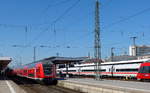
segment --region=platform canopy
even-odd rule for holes
[[[46,60],[50,60],[55,64],[63,64],[70,63],[79,62],[84,60],[88,58],[86,57],[50,57],[48,58],[43,59]]]
[[[0,57],[0,71],[1,71],[5,68],[6,68],[8,64],[12,61],[12,58],[10,57]]]

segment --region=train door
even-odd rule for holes
[[[39,78],[41,78],[41,70],[40,72],[41,68],[41,64],[38,64],[36,68],[36,76]]]
[[[35,76],[34,72],[35,74],[34,68],[31,68],[27,71],[29,72],[28,76],[33,78]]]
[[[110,69],[111,74],[112,78],[114,75],[114,71],[115,69],[113,64]]]

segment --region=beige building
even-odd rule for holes
[[[150,53],[150,46],[144,46],[146,45],[140,46],[135,46],[137,45],[133,46],[130,46],[129,49],[129,55],[132,56],[142,56],[149,55]]]

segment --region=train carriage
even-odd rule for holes
[[[143,75],[141,69],[140,71],[138,70],[142,68],[147,69],[149,70],[147,71],[149,74],[146,74],[148,79],[150,79],[150,70],[147,66],[147,68],[146,67],[142,67],[140,66],[145,66],[150,64],[150,59],[139,59],[137,60],[129,60],[125,61],[109,62],[101,63],[100,69],[100,73],[102,77],[126,77],[135,78],[142,79],[147,78],[142,76]],[[68,69],[68,73],[74,75],[84,75],[93,76],[95,75],[95,71],[94,68],[95,64],[91,62],[91,63],[84,62],[80,64],[75,64],[74,67],[69,67]],[[63,68],[56,69],[59,71],[62,71],[62,73],[66,74],[66,68],[65,67]],[[147,65],[144,65],[145,64]],[[144,74],[145,76],[145,73]]]
[[[55,64],[54,64],[49,60],[40,60],[42,61],[38,61],[28,64],[27,64],[21,67],[17,68],[16,68],[12,71],[14,71],[14,74],[15,72],[17,76],[24,77],[38,81],[43,82],[46,84],[57,84],[56,73],[56,68]]]

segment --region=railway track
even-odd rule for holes
[[[22,78],[24,79],[20,78],[13,78],[13,81],[16,83],[23,89],[28,93],[83,93],[78,91],[77,91],[65,88],[53,85],[44,85],[34,82],[36,81],[29,80]]]

